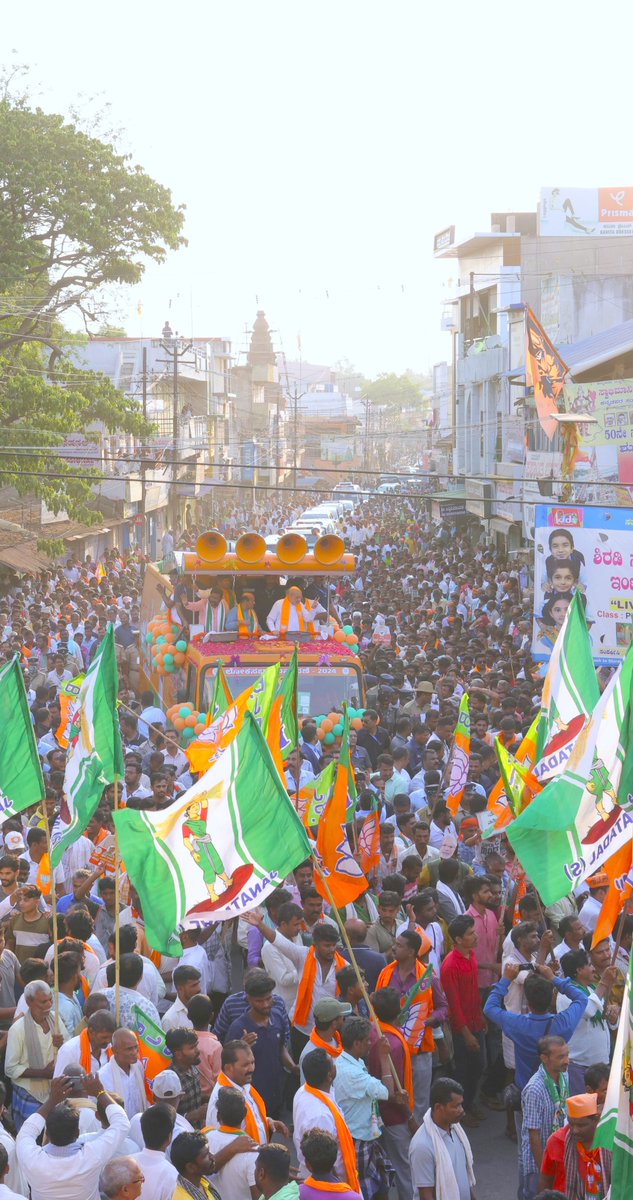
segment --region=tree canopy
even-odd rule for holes
[[[30,107],[27,98],[13,98],[6,92],[0,99],[0,419],[3,435],[0,457],[0,483],[42,497],[53,511],[65,510],[76,519],[92,522],[99,517],[90,506],[94,496],[85,470],[76,471],[52,450],[67,434],[84,430],[99,420],[110,433],[117,430],[142,436],[148,432],[139,404],[120,393],[106,377],[79,369],[71,354],[79,339],[65,328],[64,319],[72,312],[80,315],[87,332],[108,318],[104,289],[140,281],[147,261],[162,262],[168,252],[182,245],[183,208],[174,206],[169,190],[109,144],[58,115]]]
[[[407,374],[383,373],[374,380],[365,384],[364,393],[376,404],[399,408],[408,408],[413,407],[420,403],[421,397],[420,385]]]

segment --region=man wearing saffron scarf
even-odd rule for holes
[[[287,632],[305,632],[314,633],[314,618],[317,613],[325,611],[317,600],[304,600],[302,590],[297,584],[290,584],[286,589],[285,598],[274,603],[268,615],[267,622],[268,628],[271,632],[278,633],[283,638]]]
[[[80,1064],[88,1074],[98,1073],[102,1066],[105,1066],[108,1060],[106,1049],[110,1044],[117,1025],[115,1017],[108,1009],[99,1009],[88,1018],[86,1026],[79,1035],[71,1038],[59,1048],[54,1070],[54,1077],[64,1075],[66,1067],[72,1064]]]
[[[341,1029],[344,1017],[351,1015],[353,1011],[351,1004],[342,1002],[334,998],[327,997],[318,1001],[314,1007],[314,1017],[315,1023],[309,1039],[302,1052],[299,1062],[300,1067],[305,1056],[318,1048],[322,1049],[336,1060],[342,1052]],[[306,1081],[301,1073],[301,1083]]]
[[[242,1127],[255,1143],[266,1145],[272,1132],[281,1132],[283,1136],[288,1136],[288,1131],[283,1123],[268,1117],[265,1104],[262,1098],[252,1085],[252,1079],[255,1067],[255,1059],[250,1046],[243,1040],[236,1039],[225,1043],[222,1050],[221,1063],[221,1070],[209,1100],[206,1117],[206,1126],[217,1126],[217,1103],[219,1091],[223,1087],[235,1087],[242,1095],[246,1104],[246,1113]]]
[[[389,1099],[378,1103],[382,1122],[381,1141],[395,1172],[398,1200],[409,1200],[413,1193],[409,1160],[409,1144],[416,1127],[415,1120],[403,1106]],[[371,999],[383,1037],[387,1039],[391,1061],[399,1081],[407,1092],[412,1110],[414,1104],[412,1058],[405,1036],[397,1024],[401,1008],[401,996],[395,987],[385,987],[373,993]],[[370,1072],[377,1078],[381,1077],[383,1065],[380,1055],[380,1040],[377,1031],[372,1026],[368,1065]]]
[[[360,1190],[357,1170],[355,1145],[341,1109],[331,1094],[332,1087],[336,1074],[335,1060],[322,1049],[315,1049],[304,1058],[303,1066],[306,1083],[298,1089],[293,1102],[293,1138],[298,1158],[300,1179],[305,1179],[309,1174],[301,1149],[301,1144],[304,1133],[315,1128],[325,1130],[336,1139],[339,1149],[336,1161],[336,1174],[338,1179],[352,1189]]]
[[[361,1200],[361,1193],[349,1188],[347,1184],[339,1181],[334,1170],[338,1152],[338,1145],[335,1137],[321,1129],[316,1128],[306,1132],[302,1138],[301,1150],[310,1173],[299,1189],[300,1200],[323,1200],[327,1195],[337,1196],[339,1200]],[[406,1200],[410,1200],[410,1191]]]
[[[239,602],[236,607],[232,608],[227,617],[226,626],[227,631],[237,631],[241,638],[259,637],[261,630],[255,609],[255,591],[243,591]]]
[[[570,1200],[603,1200],[611,1185],[612,1153],[606,1149],[592,1148],[599,1118],[597,1097],[595,1093],[570,1096],[566,1103],[568,1124],[551,1135],[546,1144],[540,1170],[539,1190],[552,1189],[562,1192]]]

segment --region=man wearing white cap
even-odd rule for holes
[[[174,1116],[173,1126],[169,1144],[173,1138],[184,1132],[193,1132],[193,1127],[189,1121],[177,1111],[179,1103],[183,1093],[180,1079],[175,1071],[168,1069],[157,1074],[151,1083],[155,1103],[167,1105],[173,1112]],[[141,1149],[145,1147],[140,1112],[131,1119],[129,1136]]]

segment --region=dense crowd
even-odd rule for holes
[[[581,891],[546,909],[517,864],[504,833],[486,839],[488,797],[499,779],[494,737],[514,751],[539,709],[542,678],[530,655],[532,595],[527,569],[449,524],[430,521],[422,501],[368,499],[340,520],[340,532],[357,558],[357,573],[333,585],[327,607],[356,633],[368,691],[362,727],[349,738],[359,800],[353,844],[369,811],[380,811],[380,858],[361,897],[340,914],[352,952],[314,885],[312,860],[300,865],[262,907],[238,921],[181,932],[182,958],[161,956],[148,944],[139,897],[127,880],[119,898],[120,988],[116,1013],[113,788],[106,788],[97,814],[54,871],[57,899],[58,993],[52,991],[51,869],[48,837],[64,805],[63,686],[88,667],[110,621],[114,623],[120,675],[120,722],[126,762],[121,804],[162,809],[191,783],[188,761],[154,694],[139,683],[139,637],[143,555],[109,551],[101,564],[69,557],[58,569],[4,588],[0,606],[0,659],[20,655],[46,787],[43,805],[3,822],[0,864],[0,970],[4,1105],[0,1115],[0,1200],[31,1194],[32,1199],[193,1200],[319,1200],[325,1192],[353,1200],[473,1200],[477,1167],[467,1135],[496,1111],[505,1113],[506,1135],[517,1145],[518,1200],[557,1195],[604,1200],[610,1185],[610,1154],[592,1146],[605,1091],[633,932],[633,919],[626,917],[615,963],[610,940],[591,945],[607,878],[595,875]],[[291,524],[303,500],[277,496],[253,511],[226,504],[215,517],[227,540],[252,527],[272,534]],[[469,694],[472,737],[464,795],[456,815],[446,805],[447,774],[460,698]],[[314,714],[303,720],[298,751],[288,759],[288,791],[319,773],[337,750],[320,742]],[[162,1034],[169,1065],[153,1075],[137,1035],[141,1025]],[[197,530],[167,532],[162,554],[195,543]]]

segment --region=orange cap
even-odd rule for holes
[[[566,1102],[568,1116],[571,1118],[579,1118],[592,1116],[597,1114],[597,1096],[594,1092],[589,1094],[580,1094],[568,1098]]]
[[[595,874],[589,878],[586,881],[590,889],[598,889],[609,886],[609,879],[606,873],[603,871]]]

